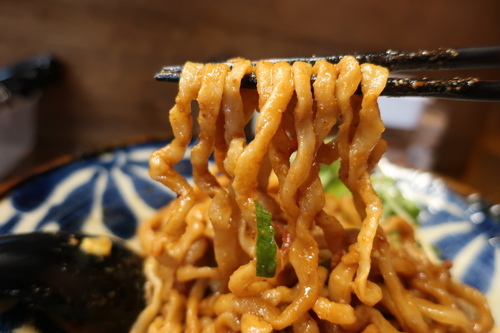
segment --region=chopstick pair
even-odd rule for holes
[[[484,68],[500,68],[500,46],[486,46],[488,47],[446,48],[408,52],[389,51],[376,53],[359,53],[351,54],[361,63],[370,63],[386,67],[392,72],[423,70],[475,69]],[[484,101],[500,101],[500,80],[483,80],[476,78],[433,79],[425,78],[389,78],[382,95],[392,97],[407,97],[411,96]],[[155,76],[157,81],[179,82],[182,66],[165,66]],[[285,61],[289,63],[301,61],[313,64],[320,59],[324,59],[332,63],[337,63],[346,55],[334,55],[322,57],[265,59],[267,61],[274,62]],[[244,88],[256,88],[256,75],[248,75],[243,78],[241,85]]]

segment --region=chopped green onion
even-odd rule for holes
[[[324,189],[326,193],[334,194],[335,196],[340,197],[344,195],[350,195],[350,192],[338,176],[338,172],[340,167],[340,160],[338,160],[329,165],[322,164],[319,174],[320,179]]]
[[[276,269],[276,256],[277,246],[274,238],[275,232],[271,223],[272,219],[271,214],[267,211],[256,201],[254,201],[256,214],[257,226],[256,255],[256,275],[262,277],[267,277],[269,278],[274,277]]]
[[[421,210],[413,201],[409,200],[402,195],[398,188],[395,180],[385,175],[379,170],[372,178],[374,187],[382,201],[383,209],[382,221],[393,215],[398,215],[402,217],[406,220],[419,226],[419,221],[418,216]],[[321,165],[319,176],[324,189],[325,193],[333,194],[338,197],[345,195],[350,195],[350,192],[340,179],[338,173],[340,166],[340,159],[329,165]]]
[[[440,250],[440,249],[435,246],[431,246],[432,251],[436,258],[443,258],[443,256]]]
[[[374,186],[378,194],[382,201],[383,207],[382,221],[393,215],[399,215],[407,221],[419,225],[418,215],[420,214],[420,209],[414,202],[405,198],[399,190],[394,179],[391,178],[382,174],[374,177]]]

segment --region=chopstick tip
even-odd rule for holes
[[[178,82],[180,79],[180,73],[163,68],[158,72],[154,75],[155,80],[159,81],[172,82]]]

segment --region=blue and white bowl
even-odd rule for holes
[[[400,167],[383,160],[379,164],[384,174],[389,175],[394,179],[401,193],[408,199],[416,203],[420,207],[418,235],[420,240],[435,249],[441,259],[451,260],[453,264],[452,274],[461,281],[478,289],[487,295],[496,323],[500,323],[500,222],[487,213],[477,200],[474,204],[469,204],[464,198],[451,190],[442,179],[437,178],[430,173]]]
[[[139,248],[135,230],[141,221],[153,216],[156,211],[175,197],[174,193],[149,177],[149,156],[155,150],[165,145],[165,141],[153,141],[120,147],[96,154],[78,158],[27,178],[0,194],[0,234],[27,232],[39,230],[83,231],[90,234],[114,235],[124,239],[133,247]],[[436,248],[443,259],[453,260],[453,272],[456,277],[486,293],[497,322],[500,322],[500,226],[472,206],[467,205],[464,199],[450,190],[443,181],[427,173],[399,167],[382,160],[380,166],[384,174],[391,175],[403,195],[412,200],[421,208],[419,235],[421,240]],[[192,173],[188,152],[184,159],[176,168],[187,177]],[[0,313],[0,332],[8,332],[4,322]],[[16,325],[21,326],[20,320]]]

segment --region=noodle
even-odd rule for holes
[[[346,56],[336,65],[319,60],[314,66],[299,62],[293,64],[260,62],[254,67],[246,59],[235,59],[231,69],[227,64],[185,64],[175,105],[169,113],[175,137],[170,144],[154,153],[150,160],[150,175],[176,192],[179,197],[142,225],[139,233],[147,258],[146,265],[148,305],[133,327],[132,332],[337,332],[488,332],[494,324],[484,296],[473,288],[459,284],[450,276],[448,263],[432,263],[417,244],[412,226],[395,215],[381,224],[382,203],[371,184],[370,174],[385,150],[386,144],[381,138],[384,126],[380,118],[377,100],[387,81],[388,71],[384,68],[369,64],[359,65],[355,58]],[[272,227],[277,248],[274,275],[267,277],[257,275],[257,238],[262,231],[257,227],[256,201],[272,215]],[[339,177],[353,195],[340,198],[325,193],[318,174],[321,164],[330,164],[340,159]],[[190,151],[194,187],[173,168],[187,152],[192,130],[191,101],[197,101],[200,110],[197,120],[200,129],[197,141]],[[240,89],[242,76],[254,72],[258,83],[256,91]],[[245,135],[245,128],[255,111],[258,112],[255,135],[251,141]],[[338,126],[338,134],[334,140],[326,141],[334,126]],[[213,154],[217,168],[212,170],[208,161]],[[362,95],[355,94],[360,85]]]

